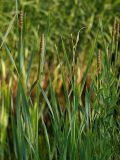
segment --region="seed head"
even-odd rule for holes
[[[24,11],[20,10],[19,17],[19,29],[21,33],[23,29],[23,12]]]
[[[44,34],[43,32],[41,36],[40,47],[40,54],[43,55],[44,51],[45,43]]]

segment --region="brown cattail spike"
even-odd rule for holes
[[[44,33],[43,32],[41,36],[40,47],[40,54],[43,55],[44,53],[45,41],[44,37]]]
[[[97,57],[97,74],[99,77],[101,70],[101,61],[100,56],[101,52],[100,49],[99,49]]]
[[[19,17],[19,29],[21,33],[23,29],[23,12],[24,11],[20,10]]]

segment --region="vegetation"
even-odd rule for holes
[[[119,15],[119,0],[104,0],[104,3],[100,0],[75,0],[71,1],[55,0],[50,1],[48,0],[23,0],[7,1],[1,1],[0,8],[0,61],[1,65],[0,70],[0,160],[62,160],[120,160],[120,142],[120,67],[119,44],[120,38],[119,33],[120,31],[119,26],[120,22]]]

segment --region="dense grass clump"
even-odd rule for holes
[[[120,160],[120,142],[120,78],[119,74],[120,70],[119,41],[120,38],[119,33],[120,32],[119,25],[120,23],[118,14],[119,6],[119,1],[106,1],[105,2],[88,0],[79,2],[79,0],[71,1],[42,1],[36,0],[33,4],[33,1],[23,1],[19,2],[16,0],[16,4],[4,1],[0,4],[2,16],[6,19],[1,19],[0,24],[5,27],[10,18],[11,20],[6,32],[3,28],[0,32],[1,36],[0,51],[1,62],[0,73],[0,160],[52,160]],[[7,14],[11,7],[15,12],[11,14]],[[71,32],[74,33],[69,36]]]

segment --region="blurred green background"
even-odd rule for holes
[[[49,31],[47,45],[48,55],[52,57],[55,52],[55,47],[54,49],[55,43],[59,48],[59,52],[61,48],[61,37],[65,40],[65,44],[68,44],[67,50],[71,51],[71,33],[74,41],[76,38],[77,34],[80,29],[86,27],[80,31],[80,39],[78,47],[78,53],[89,49],[98,29],[98,26],[102,26],[104,31],[104,35],[109,42],[112,30],[111,24],[112,25],[115,17],[119,18],[120,12],[120,0],[22,0],[17,2],[20,10],[21,7],[24,11],[25,33],[24,32],[25,42],[25,46],[29,51],[35,40],[37,48],[39,48],[40,34],[39,33]],[[13,0],[9,1],[10,0],[1,0],[0,5],[0,36],[3,37],[6,32],[10,22],[12,19],[16,11],[16,3],[17,1]],[[11,49],[15,48],[15,43],[17,40],[17,36],[16,25],[14,25],[11,30],[9,35],[7,36],[8,44],[12,42]],[[100,45],[102,37],[99,34],[99,41]],[[67,53],[70,54],[70,52]]]

